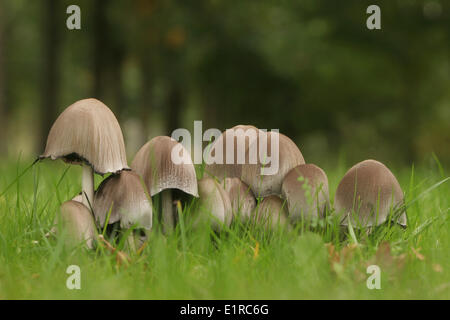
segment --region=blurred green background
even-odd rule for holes
[[[249,124],[268,129],[277,128],[295,141],[302,151],[307,162],[332,162],[341,157],[352,163],[370,157],[389,163],[408,164],[430,160],[434,152],[443,164],[450,164],[450,0],[329,1],[321,0],[270,0],[248,1],[207,0],[189,1],[160,0],[112,1],[0,0],[0,158],[34,157],[43,151],[50,126],[64,108],[82,98],[95,97],[105,102],[115,113],[121,123],[130,159],[145,141],[156,135],[170,135],[173,129],[184,127],[192,130],[194,120],[203,120],[203,129],[215,127],[223,130],[238,124]],[[371,3],[381,6],[381,30],[366,29],[366,9]],[[66,7],[75,3],[81,7],[81,30],[68,30]]]

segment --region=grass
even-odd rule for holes
[[[131,261],[127,266],[118,264],[115,255],[103,249],[88,251],[81,245],[75,248],[66,247],[62,239],[44,237],[51,227],[59,205],[79,193],[81,172],[79,167],[70,167],[60,162],[45,161],[25,171],[31,162],[18,161],[14,162],[2,161],[0,165],[0,299],[256,299],[326,299],[405,299],[425,298],[450,299],[450,211],[450,180],[437,185],[446,178],[445,171],[440,164],[414,168],[393,169],[406,195],[409,227],[405,230],[393,225],[382,225],[369,234],[350,228],[345,237],[337,235],[337,226],[331,223],[313,232],[296,229],[289,231],[276,231],[270,234],[258,228],[249,230],[236,224],[219,235],[212,234],[207,228],[194,231],[189,229],[186,212],[181,213],[185,218],[174,233],[167,237],[158,232],[153,232],[141,254],[130,254]],[[369,290],[366,286],[366,267],[375,263],[381,267],[381,290]],[[66,289],[67,268],[74,264],[81,267],[81,290]],[[340,165],[333,168],[325,168],[328,175],[332,200],[339,180],[349,166]],[[97,176],[96,185],[102,180]]]

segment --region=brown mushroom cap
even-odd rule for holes
[[[102,175],[108,173],[115,173],[128,168],[122,131],[116,118],[110,109],[100,101],[96,99],[91,98],[78,101],[67,108],[57,119],[53,125],[48,136],[45,152],[40,157],[40,159],[49,158],[53,160],[60,158],[69,163],[78,164],[85,163],[91,165],[94,171]]]
[[[242,170],[242,181],[250,186],[256,197],[266,197],[270,195],[280,195],[282,182],[285,176],[290,170],[298,165],[305,163],[303,156],[296,144],[289,138],[281,133],[267,132],[267,143],[266,154],[273,157],[272,152],[272,141],[271,137],[275,134],[278,134],[279,138],[279,143],[278,172],[272,175],[261,175],[261,169],[265,170],[265,165],[260,161],[259,152],[259,144],[258,147],[258,160],[256,165],[248,164],[243,165]],[[252,143],[259,143],[259,140]]]
[[[111,212],[108,222],[110,224],[120,221],[121,227],[128,228],[135,224],[139,224],[142,227],[149,230],[152,226],[152,205],[151,198],[146,194],[144,186],[141,181],[139,176],[135,172],[129,171],[122,171],[120,174],[112,175],[103,181],[96,192],[94,198],[93,210],[97,221],[103,227],[110,210]]]
[[[238,152],[242,152],[245,156],[247,150],[252,142],[258,139],[258,137],[260,130],[251,125],[238,125],[230,129],[225,130],[219,138],[208,146],[208,151],[206,160],[210,157],[214,156],[217,151],[221,151],[215,149],[222,145],[223,164],[206,164],[205,171],[208,175],[215,177],[221,180],[227,177],[233,178],[234,177],[241,178],[242,167],[242,163],[238,163]],[[227,138],[228,134],[233,134],[234,139],[233,143],[234,163],[230,164],[226,163],[227,151]],[[244,161],[248,162],[248,156]]]
[[[56,220],[58,227],[62,227],[67,233],[68,238],[72,242],[77,243],[85,241],[88,248],[93,248],[93,243],[96,233],[96,228],[90,211],[86,206],[79,202],[70,200],[62,204],[60,208],[60,215],[56,217]]]
[[[197,219],[205,219],[206,216],[209,222],[210,221],[213,229],[219,231],[221,228],[221,224],[228,226],[231,224],[232,218],[232,208],[230,199],[227,193],[221,185],[213,179],[206,177],[198,181],[198,186],[200,198],[199,201],[199,209],[200,217]]]
[[[256,200],[249,186],[244,183],[238,178],[226,178],[224,181],[224,187],[230,198],[232,206],[233,215],[240,218],[242,222],[246,222],[251,216],[252,212],[256,206]]]
[[[280,227],[285,227],[289,226],[288,215],[284,202],[279,196],[272,195],[263,199],[258,205],[255,209],[253,213],[253,221],[269,229],[274,230]]]
[[[292,169],[284,178],[282,186],[282,195],[287,201],[290,218],[295,221],[300,219],[311,220],[315,218],[323,217],[327,206],[329,205],[329,199],[328,180],[324,170],[313,164],[303,164]]]
[[[133,170],[141,176],[149,190],[151,197],[166,189],[178,189],[193,196],[198,197],[198,189],[195,169],[188,151],[180,143],[168,136],[158,136],[146,143],[138,152],[135,157],[131,166]],[[184,163],[180,164],[175,164],[172,160],[171,156],[172,150],[175,146],[179,147],[181,151],[180,153]]]
[[[349,169],[340,182],[336,191],[334,203],[336,213],[341,216],[343,225],[348,225],[348,216],[350,216],[353,227],[378,225],[386,221],[390,213],[391,207],[394,210],[403,204],[404,199],[402,190],[396,178],[384,164],[374,160],[365,160],[355,165]],[[406,214],[403,212],[398,222],[403,225],[406,225]]]

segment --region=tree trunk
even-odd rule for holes
[[[58,110],[58,98],[59,86],[58,71],[59,49],[59,30],[65,26],[58,23],[58,15],[64,11],[59,10],[58,0],[46,0],[44,8],[43,30],[44,40],[44,44],[43,48],[44,52],[43,56],[42,83],[43,88],[42,93],[42,112],[43,116],[41,126],[41,135],[40,133],[41,142],[38,149],[42,149],[46,142],[46,138],[52,125],[56,118]]]
[[[5,27],[4,22],[4,16],[3,12],[4,8],[0,5],[0,158],[6,154],[7,148],[7,123],[6,119],[7,115],[6,108],[6,94],[5,83],[6,85],[5,76],[5,40],[5,35],[4,31]]]
[[[103,2],[100,0],[95,0],[94,3],[93,13],[94,17],[93,46],[93,70],[94,76],[93,97],[100,100],[104,99],[105,92],[104,81],[104,76],[106,60],[107,44],[108,43],[107,38],[108,34],[107,33],[105,12],[107,3]]]
[[[168,99],[168,112],[166,116],[166,129],[167,135],[171,136],[172,132],[176,129],[179,128],[180,122],[179,123],[181,109],[182,99],[182,94],[180,86],[176,83],[172,83],[171,86]]]

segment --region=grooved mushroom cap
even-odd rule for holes
[[[98,174],[115,173],[128,168],[122,131],[116,118],[112,112],[107,106],[97,99],[90,98],[78,101],[73,104],[64,110],[57,119],[53,125],[48,136],[45,152],[40,157],[40,159],[49,158],[53,160],[61,158],[66,162],[74,164],[88,163]]]
[[[178,189],[193,196],[198,197],[198,189],[195,169],[190,155],[183,145],[170,137],[166,136],[158,136],[146,143],[138,152],[135,157],[131,166],[133,170],[141,176],[150,192],[150,195],[153,196],[166,189]],[[182,161],[179,165],[172,161],[172,149]]]
[[[273,230],[280,226],[289,226],[288,213],[286,209],[286,206],[281,198],[275,195],[271,195],[263,199],[255,209],[253,213],[253,218],[256,223],[261,224],[266,227]]]
[[[152,205],[151,198],[146,194],[144,186],[140,178],[135,172],[129,171],[123,171],[117,175],[112,175],[103,181],[96,192],[94,198],[93,210],[98,223],[103,227],[110,210],[111,214],[108,223],[111,224],[120,221],[121,227],[128,228],[137,223],[144,228],[150,230],[152,226]]]
[[[228,194],[230,198],[232,206],[233,215],[240,218],[242,222],[246,222],[251,216],[252,212],[256,206],[256,200],[249,186],[244,183],[238,178],[226,178],[224,181],[225,190]]]
[[[282,195],[287,201],[288,209],[290,214],[290,218],[294,220],[303,219],[310,220],[313,218],[323,217],[325,209],[329,204],[329,197],[328,180],[324,170],[313,164],[303,164],[292,169],[284,178],[282,186]]]
[[[403,193],[397,179],[385,165],[375,160],[365,160],[355,165],[349,169],[340,182],[336,191],[334,205],[337,214],[341,216],[343,226],[348,224],[348,216],[352,217],[351,222],[354,227],[378,225],[386,221],[390,212],[391,208],[394,210],[404,203]],[[406,213],[403,212],[397,222],[406,227]]]
[[[58,225],[67,231],[67,235],[72,242],[79,242],[86,241],[87,248],[93,248],[93,241],[95,238],[95,232],[96,228],[91,214],[89,210],[86,206],[81,203],[76,201],[71,200],[63,203],[60,208],[60,215],[56,217]]]
[[[294,142],[289,138],[281,133],[267,132],[266,136],[267,145],[265,155],[269,157],[274,157],[278,156],[278,170],[276,173],[269,175],[262,175],[261,171],[268,173],[269,168],[272,163],[266,165],[260,161],[260,144],[264,144],[259,138],[259,143],[255,140],[252,144],[258,143],[258,158],[257,164],[245,164],[242,168],[242,181],[250,186],[256,197],[266,197],[270,195],[280,195],[282,182],[286,174],[293,168],[305,162],[301,152]],[[272,155],[272,137],[275,137],[275,141],[278,134],[278,146],[279,150],[278,155],[276,154]]]
[[[211,216],[211,222],[213,229],[217,230],[217,231],[221,229],[221,224],[230,225],[232,220],[232,207],[230,199],[227,193],[222,186],[213,179],[207,177],[198,181],[198,186],[200,199],[199,200],[199,210],[202,218]]]
[[[241,178],[242,166],[243,163],[237,163],[244,161],[248,162],[248,157],[246,151],[252,142],[258,139],[258,135],[264,132],[251,125],[238,125],[230,129],[225,130],[219,138],[207,147],[208,153],[205,160],[212,159],[220,149],[220,144],[222,144],[222,158],[223,162],[221,163],[206,164],[205,170],[208,174],[221,180],[227,177],[233,178],[234,177]],[[226,159],[227,155],[227,136],[230,136],[233,135],[233,146],[234,162],[231,164],[227,163]],[[238,152],[242,152],[242,155],[247,157],[238,161]]]

